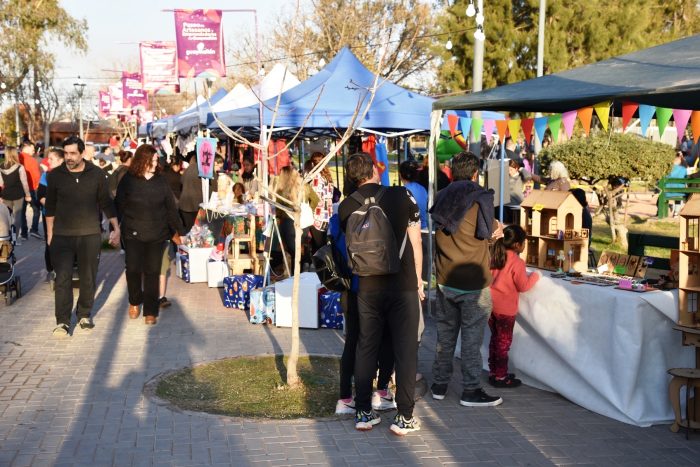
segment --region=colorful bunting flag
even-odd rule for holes
[[[506,137],[506,135],[508,127],[508,120],[496,120],[495,122],[501,144],[503,144]]]
[[[559,133],[562,120],[562,114],[556,114],[548,117],[548,122],[550,131],[552,135],[552,141],[554,144],[558,142]]]
[[[668,108],[658,107],[656,109],[657,124],[659,129],[659,137],[661,138],[670,119],[672,115],[672,110]]]
[[[639,106],[639,110],[640,126],[642,131],[642,135],[646,137],[647,130],[656,110],[655,106],[646,105],[641,103]]]
[[[596,114],[598,117],[603,127],[606,132],[608,129],[609,116],[610,106],[610,102],[606,101],[593,106]]]
[[[692,113],[692,110],[678,109],[673,109],[673,116],[677,133],[678,143],[680,144],[684,135],[688,122]]]
[[[534,120],[533,118],[525,118],[527,119],[522,119],[521,124],[522,130],[527,144],[530,144],[532,136],[532,132],[533,128]]]
[[[515,140],[519,137],[521,123],[521,119],[514,119],[506,121],[508,122],[508,127],[511,138]]]
[[[480,137],[482,126],[484,122],[483,119],[479,118],[473,118],[472,121],[471,132],[472,136],[472,140],[479,141],[480,141]]]
[[[561,120],[563,124],[567,138],[570,139],[573,132],[577,112],[578,111],[575,110],[566,112],[561,115]]]
[[[700,111],[693,111],[691,117],[691,127],[693,135],[694,142],[697,144],[700,137]]]
[[[449,130],[452,137],[454,138],[454,137],[456,133],[456,129],[459,118],[458,116],[453,114],[449,114],[448,116],[447,114]]]
[[[484,120],[484,122],[483,126],[487,144],[491,144],[492,139],[493,135],[494,125],[495,127],[495,121],[491,119],[486,119],[488,120]]]
[[[626,129],[635,113],[639,107],[639,104],[631,102],[622,102],[622,117],[623,131]]]
[[[534,123],[535,133],[540,143],[542,143],[544,138],[548,122],[548,117],[539,117],[534,119]]]
[[[586,135],[590,135],[590,130],[592,117],[593,109],[592,107],[585,107],[577,111],[577,114]]]
[[[468,140],[470,130],[472,122],[472,119],[469,117],[460,117],[460,124],[462,135],[465,139],[466,140]]]

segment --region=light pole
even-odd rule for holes
[[[477,0],[477,4],[476,8],[471,0],[466,12],[467,16],[471,17],[475,15],[475,20],[477,24],[477,29],[474,34],[474,48],[472,86],[472,92],[477,92],[482,90],[483,74],[484,45],[485,37],[483,28],[484,18],[483,0]],[[480,144],[481,142],[480,133],[470,138],[469,150],[480,157]],[[472,119],[481,118],[481,111],[472,111]],[[489,135],[486,135],[488,140]]]
[[[537,77],[543,76],[544,43],[545,35],[546,0],[540,0],[539,7],[538,36],[537,63]],[[542,146],[542,140],[541,142],[535,133],[534,139],[535,141],[534,150],[535,158],[539,153]],[[542,116],[541,112],[537,112],[534,118],[538,118]],[[538,171],[535,163],[533,168],[534,172],[537,175]]]
[[[79,112],[78,110],[79,116],[79,136],[82,141],[83,138],[83,124],[82,103],[82,99],[84,91],[86,85],[80,78],[78,75],[78,79],[73,85],[79,100]]]

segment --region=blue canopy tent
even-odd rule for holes
[[[206,124],[207,113],[210,111],[210,105],[216,104],[220,100],[229,92],[222,88],[217,91],[209,98],[209,102],[205,101],[201,104],[195,103],[196,105],[178,115],[171,117],[173,122],[173,131],[176,131],[199,126],[201,124]]]
[[[284,129],[305,127],[305,134],[323,134],[335,129],[342,129],[351,126],[353,116],[356,110],[362,110],[370,96],[370,88],[374,85],[375,75],[361,63],[346,46],[319,72],[279,96],[279,106],[273,122],[274,111],[277,101],[276,97],[263,102],[263,125]],[[380,78],[377,83],[377,90],[369,110],[363,119],[354,123],[356,129],[390,136],[397,136],[430,131],[430,115],[434,99],[403,88]],[[230,128],[247,127],[260,127],[259,105],[254,105],[221,113],[216,116],[222,124]],[[503,114],[484,112],[484,118],[503,119]],[[210,112],[208,120],[208,128],[217,128],[218,124]]]

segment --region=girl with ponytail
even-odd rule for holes
[[[518,387],[522,382],[513,374],[508,372],[508,353],[512,342],[514,325],[518,309],[519,293],[524,292],[532,288],[539,279],[539,274],[535,272],[528,275],[525,263],[519,255],[524,250],[527,239],[526,233],[520,226],[512,225],[504,229],[502,238],[498,239],[492,247],[491,262],[491,270],[493,277],[491,292],[493,304],[493,310],[488,322],[491,333],[491,338],[489,348],[489,383],[495,387]]]

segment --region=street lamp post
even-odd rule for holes
[[[484,44],[485,37],[483,31],[484,13],[483,0],[477,0],[477,5],[475,9],[471,1],[467,13],[468,17],[476,15],[477,29],[474,35],[475,40],[474,43],[473,69],[472,84],[472,92],[478,92],[482,90],[483,76]],[[470,138],[469,150],[479,156],[480,154],[481,142],[480,133]],[[471,115],[473,119],[477,118],[481,118],[481,111],[474,111]],[[488,141],[489,135],[486,135]]]
[[[78,109],[79,117],[79,136],[82,141],[83,137],[83,120],[82,105],[82,101],[84,90],[86,85],[80,78],[78,75],[78,80],[73,84],[79,100],[78,105],[79,103],[79,111]]]

